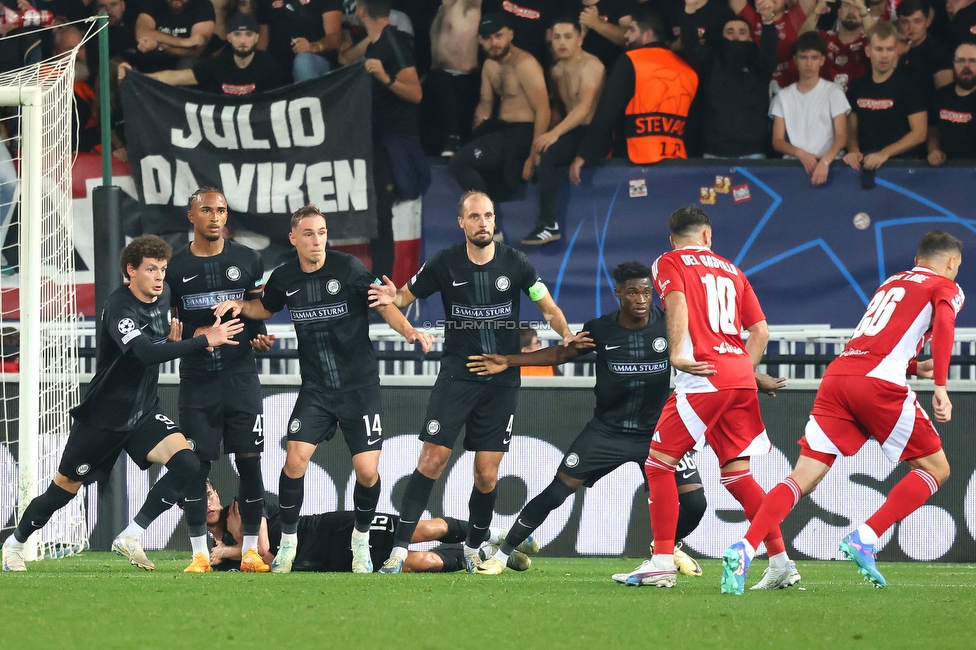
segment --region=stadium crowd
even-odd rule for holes
[[[541,184],[538,222],[521,244],[544,245],[560,239],[557,205],[560,186],[578,181],[581,168],[613,157],[644,165],[670,158],[798,159],[813,185],[825,184],[832,164],[863,168],[864,182],[890,158],[926,159],[933,167],[954,159],[976,159],[976,2],[969,0],[409,0],[297,0],[36,0],[6,0],[5,29],[14,34],[28,12],[47,11],[55,24],[76,21],[99,11],[108,13],[112,87],[113,153],[126,160],[124,121],[116,82],[131,68],[169,84],[195,86],[206,92],[240,95],[300,82],[361,61],[374,80],[374,140],[382,140],[376,165],[377,187],[395,187],[380,203],[380,222],[385,225],[385,205],[420,195],[430,181],[423,155],[448,158],[452,174],[465,189],[488,191],[502,201],[517,194],[525,181]],[[97,41],[91,38],[78,54],[76,150],[99,151]],[[74,23],[30,37],[0,39],[0,71],[78,47],[88,26]],[[389,234],[382,227],[373,257],[381,274],[390,268]],[[404,164],[419,168],[413,184],[398,183]],[[377,63],[385,57],[405,73],[401,80]]]

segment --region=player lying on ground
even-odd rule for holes
[[[913,469],[893,488],[883,506],[839,543],[844,555],[857,564],[859,572],[878,587],[886,587],[886,581],[875,565],[875,546],[882,534],[923,505],[949,477],[950,469],[937,432],[906,381],[906,373],[934,379],[933,411],[937,422],[950,422],[952,405],[945,388],[954,339],[955,317],[964,304],[964,293],[954,281],[962,261],[962,241],[942,231],[931,231],[921,239],[913,269],[892,275],[878,289],[843,353],[827,367],[800,444],[800,456],[793,472],[766,495],[743,540],[729,547],[723,555],[722,593],[741,594],[754,551],[769,530],[778,526],[804,495],[809,494],[820,483],[838,456],[853,456],[870,437],[875,439],[890,462],[906,461]],[[927,338],[931,337],[932,360],[916,363],[915,359]]]
[[[664,312],[651,303],[651,271],[640,262],[628,262],[618,266],[613,272],[620,309],[586,323],[572,346],[553,346],[531,353],[507,355],[488,354],[471,356],[467,365],[470,371],[479,375],[495,375],[513,366],[561,364],[596,348],[596,382],[594,390],[597,400],[594,416],[570,446],[549,486],[525,506],[498,551],[474,571],[480,574],[499,574],[504,570],[509,554],[573,493],[583,486],[591,487],[604,476],[628,462],[643,464],[659,414],[670,393],[670,366]],[[705,511],[706,503],[700,477],[690,456],[684,457],[685,471],[680,473],[679,499],[681,507],[675,539],[682,539],[696,528]],[[676,547],[675,562],[684,575],[701,576],[701,569],[696,561]]]
[[[338,572],[351,572],[353,563],[350,536],[355,524],[355,514],[351,512],[331,512],[322,514],[299,516],[298,533],[299,544],[293,567],[293,571]],[[449,572],[465,570],[465,563],[461,546],[468,533],[468,523],[452,518],[436,518],[419,521],[411,541],[415,543],[439,541],[444,544],[429,551],[409,551],[403,567],[404,572]],[[208,485],[207,526],[215,541],[211,554],[211,565],[218,570],[238,569],[241,558],[241,518],[237,500],[222,508],[220,498],[213,486]],[[371,524],[371,552],[375,567],[390,554],[400,517],[376,513]],[[265,560],[271,562],[280,543],[281,531],[278,506],[268,504],[268,516],[262,522],[258,548]],[[527,570],[532,563],[525,553],[536,553],[539,547],[530,536],[510,557],[508,566],[519,571]],[[484,548],[485,558],[493,552],[506,534],[503,530],[491,529],[489,541]]]

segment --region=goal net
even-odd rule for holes
[[[0,527],[0,539],[8,537],[31,499],[45,490],[52,480],[69,431],[69,409],[79,401],[78,339],[71,196],[72,132],[75,51],[0,75],[0,254],[0,362],[3,368],[0,377]],[[27,559],[67,556],[88,547],[83,492],[27,542]]]

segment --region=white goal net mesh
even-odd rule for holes
[[[3,367],[0,376],[0,540],[10,534],[30,499],[45,490],[54,477],[70,426],[69,409],[79,401],[77,308],[75,286],[75,253],[72,234],[72,130],[75,52],[69,53],[0,75],[0,254],[0,361]],[[83,493],[51,518],[50,523],[34,536],[37,545],[29,545],[29,556],[36,547],[37,559],[70,555],[88,547]]]

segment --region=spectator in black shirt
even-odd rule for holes
[[[374,165],[374,184],[377,196],[377,234],[370,244],[374,276],[393,276],[394,248],[392,224],[392,205],[397,200],[413,200],[419,198],[430,184],[430,169],[421,145],[418,132],[418,108],[423,94],[413,57],[412,39],[392,26],[390,20],[391,0],[358,0],[356,14],[366,30],[369,43],[365,52],[364,70],[373,77],[372,93]]]
[[[898,23],[902,38],[906,40],[908,49],[899,55],[898,68],[913,74],[918,78],[920,87],[925,90],[926,97],[930,96],[933,90],[952,84],[952,53],[950,49],[931,35],[929,31],[932,21],[931,9],[928,0],[902,0],[897,9]]]
[[[703,42],[698,39],[696,14],[706,3],[701,0],[686,0],[684,18],[681,24],[681,48],[687,59],[695,62],[701,81],[698,100],[702,113],[702,136],[704,157],[764,158],[770,138],[768,114],[770,80],[775,69],[778,40],[772,1],[759,0],[757,7],[763,23],[761,47],[753,42],[750,24],[741,17],[732,16],[722,28],[721,37],[710,36]]]
[[[947,7],[950,19],[950,28],[956,45],[966,42],[972,42],[976,41],[976,0],[948,0]]]
[[[182,86],[198,86],[202,91],[228,95],[243,95],[271,90],[286,84],[287,79],[269,53],[256,51],[258,36],[258,25],[255,17],[240,13],[228,22],[228,47],[217,57],[200,59],[191,69],[161,71],[147,75],[169,85]],[[119,80],[123,79],[130,66],[124,63],[119,66]]]
[[[260,38],[258,48],[270,52],[275,59],[289,68],[296,83],[322,75],[338,65],[336,55],[342,41],[341,25],[343,9],[341,0],[258,0],[257,18],[260,25]]]
[[[152,72],[166,69],[191,67],[205,50],[212,36],[215,23],[215,14],[210,0],[146,0],[136,22],[137,49],[143,54],[136,67],[143,72]]]
[[[924,100],[913,76],[896,69],[898,59],[897,48],[898,29],[889,22],[878,22],[869,31],[866,53],[871,62],[871,73],[852,81],[847,95],[852,110],[848,117],[848,152],[843,159],[851,168],[874,170],[880,167],[891,157],[920,157],[921,146],[926,140],[927,118]]]
[[[631,16],[637,5],[636,0],[580,0],[579,23],[584,31],[583,50],[598,57],[606,69],[610,69],[626,46],[625,32]]]
[[[947,159],[976,159],[976,91],[976,43],[965,43],[956,47],[953,74],[955,84],[936,91],[929,115],[929,127],[927,143],[929,164],[940,167]]]

